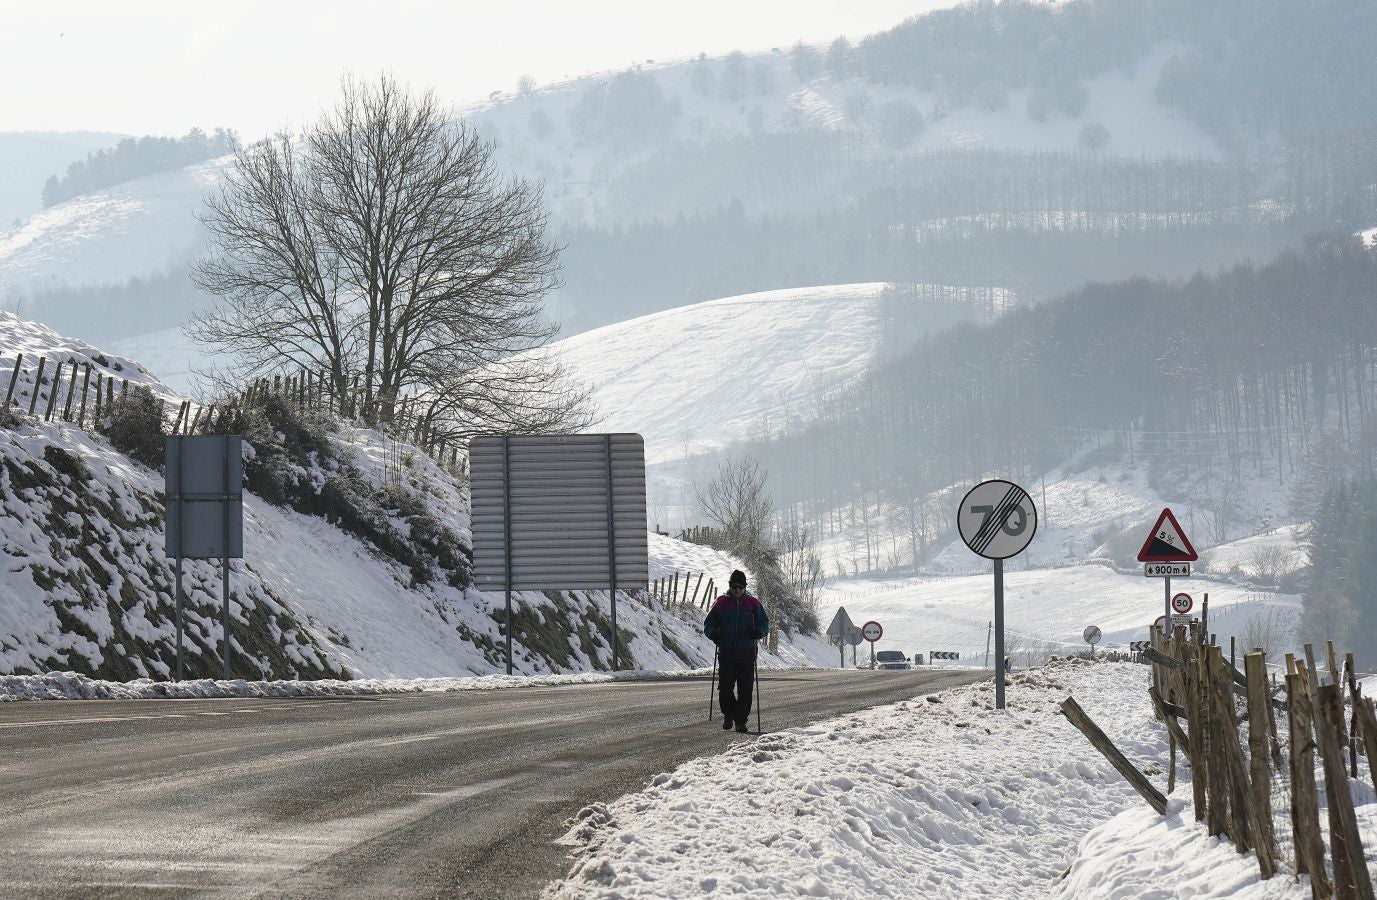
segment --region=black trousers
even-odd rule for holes
[[[749,717],[752,706],[756,652],[748,651],[744,654],[721,653],[719,659],[719,706],[724,718],[744,724]]]

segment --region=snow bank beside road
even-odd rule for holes
[[[727,752],[658,776],[640,793],[584,810],[565,839],[577,847],[570,877],[547,892],[559,897],[675,897],[719,893],[748,896],[842,896],[1039,897],[1058,885],[1086,834],[1105,821],[1150,809],[1058,711],[1058,703],[1072,694],[1126,755],[1158,783],[1166,781],[1160,763],[1167,751],[1165,731],[1151,717],[1146,666],[1074,660],[1012,677],[1007,712],[993,710],[993,684],[978,684],[740,743]],[[1252,856],[1210,857],[1213,883],[1234,888],[1259,881]],[[1166,820],[1183,834],[1200,839],[1181,843],[1203,851],[1209,839],[1177,810]],[[1154,869],[1162,890],[1173,896],[1171,869]],[[1277,881],[1275,896],[1301,896],[1298,887]]]
[[[69,672],[30,676],[0,676],[0,701],[37,700],[259,698],[342,696],[470,691],[669,679],[694,674],[707,674],[707,669],[690,672],[625,671],[614,673],[590,672],[539,676],[495,675],[468,677],[296,681],[292,680],[261,681],[200,679],[170,682],[141,679],[129,682],[104,681]]]

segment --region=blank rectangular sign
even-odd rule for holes
[[[243,472],[241,435],[223,436],[165,437],[165,492],[166,496],[165,551],[167,556],[195,559],[243,558],[242,480]]]
[[[506,590],[508,528],[510,532],[511,590],[604,590],[611,585],[613,557],[618,590],[644,589],[649,581],[644,442],[639,434],[582,434],[543,436],[506,436],[497,435],[476,437],[469,442],[475,586],[483,590]]]

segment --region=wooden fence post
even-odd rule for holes
[[[1225,774],[1226,787],[1230,813],[1227,829],[1234,841],[1236,850],[1241,853],[1249,849],[1253,842],[1251,806],[1249,802],[1250,790],[1246,764],[1239,741],[1237,713],[1234,701],[1231,666],[1228,672],[1221,666],[1216,667],[1217,678],[1214,696],[1217,715],[1217,731],[1220,741],[1221,774]]]
[[[1313,898],[1329,898],[1333,892],[1325,873],[1323,841],[1320,834],[1317,793],[1314,772],[1314,743],[1312,725],[1312,709],[1305,677],[1299,670],[1286,676],[1288,695],[1288,722],[1290,742],[1291,806],[1292,825],[1297,873],[1310,874]]]
[[[20,372],[24,355],[22,352],[18,354],[9,385],[5,402],[6,409],[11,405]]]
[[[92,369],[91,365],[88,361],[84,366],[82,398],[77,420],[78,427],[82,426],[84,422],[84,417],[87,406],[90,384],[90,380]]]
[[[1343,725],[1341,689],[1337,683],[1318,687],[1319,704],[1315,724],[1325,777],[1328,804],[1335,893],[1340,898],[1354,897],[1360,900],[1373,900],[1373,890],[1362,847],[1340,741]]]
[[[35,377],[32,386],[28,414],[33,416],[35,406],[42,383],[42,377],[44,368],[46,361],[46,357],[40,357]],[[50,391],[50,406],[51,402],[52,391]],[[61,368],[61,361],[59,364],[59,372]]]
[[[44,413],[44,421],[51,421],[53,417],[57,399],[60,391],[61,376],[64,362],[60,361],[58,365],[57,376],[54,380],[52,388],[50,388],[48,400]],[[35,383],[34,397],[30,399],[36,399],[39,384]],[[42,365],[43,360],[40,360],[40,374]]]
[[[1249,808],[1252,813],[1253,832],[1261,876],[1265,881],[1276,873],[1274,828],[1271,807],[1271,772],[1268,755],[1268,720],[1270,705],[1264,653],[1254,652],[1246,655],[1244,659],[1248,684],[1248,697],[1251,792]]]
[[[1373,711],[1372,701],[1365,698],[1359,698],[1355,704],[1355,714],[1359,723],[1358,731],[1361,735],[1368,761],[1369,773],[1374,785],[1374,791],[1377,791],[1377,714]]]
[[[1206,705],[1202,703],[1203,691],[1201,675],[1204,655],[1203,646],[1197,641],[1195,648],[1196,656],[1187,660],[1186,681],[1186,706],[1189,731],[1188,736],[1192,769],[1192,791],[1195,821],[1200,822],[1205,820],[1208,807],[1208,785],[1210,760],[1207,750],[1207,737],[1208,731]]]
[[[75,391],[75,386],[78,366],[74,360],[72,362],[72,369],[67,397],[62,415],[62,421],[71,421],[71,414]]]
[[[1224,725],[1220,722],[1221,714],[1220,705],[1214,700],[1218,692],[1217,684],[1222,667],[1221,650],[1216,644],[1207,644],[1202,649],[1202,709],[1205,714],[1207,741],[1206,751],[1209,774],[1207,785],[1208,802],[1207,809],[1207,829],[1212,836],[1228,833],[1228,784],[1227,760],[1224,748]]]
[[[101,417],[102,405],[103,374],[97,371],[95,383],[95,400],[93,412],[93,426],[98,428]]]

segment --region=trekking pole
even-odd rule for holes
[[[756,698],[757,728],[757,734],[762,734],[761,725],[760,684],[758,674],[758,652],[757,659],[753,664],[753,672],[755,684]]]
[[[714,655],[712,679],[710,683],[710,689],[708,709],[708,720],[711,722],[713,718],[713,697],[715,693],[715,678],[717,669],[718,653],[718,649],[715,645]]]

